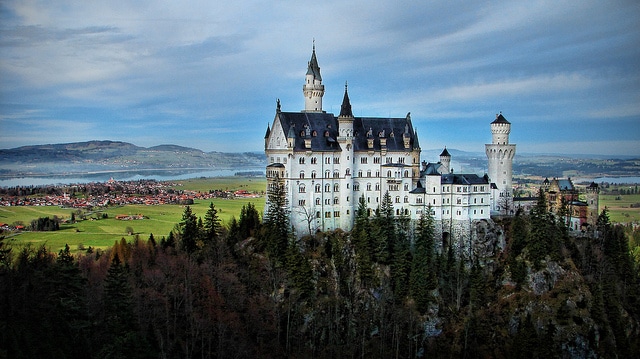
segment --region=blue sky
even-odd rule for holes
[[[314,38],[326,92],[323,101],[325,111],[338,113],[346,80],[349,84],[349,93],[355,116],[403,117],[410,111],[423,149],[451,148],[482,152],[490,139],[489,124],[500,110],[512,124],[511,142],[518,145],[518,153],[558,153],[616,155],[640,155],[640,5],[638,1],[449,1],[435,2],[397,1],[233,1],[227,4],[217,1],[73,1],[3,0],[0,4],[0,148],[103,139],[124,141],[147,147],[167,143],[223,152],[262,151],[265,129],[274,117],[277,97],[285,112],[303,109],[302,85]]]

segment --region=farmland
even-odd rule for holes
[[[185,206],[173,204],[163,205],[130,205],[101,208],[92,212],[86,212],[76,209],[53,206],[22,206],[0,207],[0,222],[12,224],[17,223],[28,225],[32,220],[42,217],[57,217],[64,220],[69,220],[73,213],[76,218],[76,223],[61,223],[59,231],[47,232],[23,232],[9,235],[6,241],[14,247],[30,243],[36,246],[45,244],[50,251],[57,252],[68,244],[74,253],[87,248],[106,248],[112,246],[115,241],[124,238],[131,240],[137,235],[146,240],[152,233],[157,240],[167,235],[181,219]],[[266,180],[259,178],[228,177],[230,178],[201,178],[176,182],[176,189],[205,192],[219,189],[232,191],[243,190],[254,192],[264,191]],[[260,211],[264,206],[264,195],[257,198],[245,198],[196,200],[191,207],[196,216],[203,217],[210,203],[214,204],[223,223],[228,223],[232,217],[238,218],[241,207],[251,202]],[[117,215],[142,215],[145,219],[135,220],[116,220]]]

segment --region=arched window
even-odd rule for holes
[[[387,172],[387,178],[390,178],[391,176],[391,172],[389,169]]]
[[[305,159],[304,157],[300,157],[299,160],[299,164],[303,164],[305,163]]]
[[[319,192],[317,193],[321,192],[321,186],[320,184],[316,184],[315,187],[315,192]]]
[[[337,184],[334,184],[334,192],[338,192],[339,190],[339,184],[335,183]]]
[[[303,184],[299,186],[299,193],[304,193],[306,192],[306,188],[304,184]]]
[[[333,173],[333,178],[339,178],[339,171],[337,170],[336,169]]]
[[[345,172],[345,175],[348,176],[350,175],[350,170],[348,167]]]
[[[338,197],[334,197],[334,199],[333,203],[335,204],[339,204],[339,198]]]
[[[311,177],[313,179],[315,179],[317,174],[316,173],[315,169],[313,172],[312,170]]]
[[[404,171],[404,175],[405,179],[407,177],[409,177],[409,171],[407,170]]]
[[[330,172],[331,174],[330,170],[326,170],[325,173],[325,178],[330,178]]]
[[[300,179],[304,179],[305,177],[304,171],[300,171],[299,177]]]
[[[363,170],[359,170],[358,173],[358,177],[362,177],[363,172],[361,171]]]
[[[315,204],[318,205],[322,204],[321,203],[321,199],[320,198],[316,198]]]
[[[354,185],[353,190],[355,191],[359,191],[359,183],[355,182],[357,183],[354,183]]]
[[[367,183],[367,187],[366,185],[367,191],[371,191],[371,183]]]
[[[330,184],[325,184],[325,192],[329,192],[331,191],[331,187]]]

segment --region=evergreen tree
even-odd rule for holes
[[[203,226],[203,241],[207,244],[211,244],[220,237],[222,227],[220,220],[218,216],[218,212],[215,207],[213,203],[211,202],[207,211],[205,214]]]
[[[359,278],[364,286],[369,286],[374,284],[374,276],[370,231],[371,224],[370,223],[368,212],[364,195],[359,198],[358,204],[358,208],[356,212],[354,227],[351,233],[352,240],[355,248],[356,260]]]
[[[420,217],[417,224],[413,259],[410,279],[409,283],[410,287],[410,293],[416,304],[417,309],[421,313],[425,313],[428,308],[428,305],[431,299],[430,291],[437,287],[437,280],[435,274],[434,242],[435,232],[434,220],[431,214],[430,206]]]
[[[376,241],[375,252],[377,261],[382,264],[390,264],[393,255],[394,245],[396,238],[396,229],[393,204],[391,197],[388,191],[383,196],[381,204],[377,211],[373,222],[374,226],[372,233],[378,232],[376,236],[372,236]]]
[[[179,225],[180,233],[180,248],[188,253],[193,253],[197,248],[197,241],[199,234],[197,219],[196,215],[192,211],[190,206],[186,206],[182,216],[182,220]]]
[[[285,185],[280,181],[276,181],[270,189],[268,193],[268,204],[264,220],[264,229],[262,239],[267,253],[275,259],[282,263],[285,261],[285,255],[287,247],[291,234],[291,229],[287,204]]]

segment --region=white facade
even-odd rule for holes
[[[265,153],[267,157],[267,189],[276,181],[284,181],[292,224],[298,236],[340,228],[347,231],[352,228],[360,197],[364,198],[372,216],[380,205],[385,194],[389,192],[396,215],[418,219],[429,207],[443,234],[470,227],[473,221],[490,219],[490,184],[487,176],[449,173],[450,154],[444,150],[438,163],[420,163],[420,148],[417,134],[412,124],[410,114],[399,118],[373,118],[353,116],[346,86],[339,117],[323,111],[321,99],[324,92],[314,48],[303,88],[305,99],[305,110],[300,112],[282,112],[278,101],[275,117],[265,136]]]
[[[513,160],[516,150],[516,144],[509,144],[510,124],[501,114],[496,115],[496,119],[491,123],[492,143],[485,145],[485,150],[488,160],[488,175],[494,185],[492,189],[492,205],[491,210],[495,213],[511,214],[513,207],[512,168]]]

